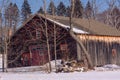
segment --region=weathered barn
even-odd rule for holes
[[[77,59],[81,60],[83,55],[83,50],[78,46],[76,42],[71,36],[69,33],[69,18],[65,17],[61,17],[57,16],[53,17],[48,15],[46,19],[43,15],[37,14],[36,14],[26,21],[11,37],[10,42],[8,46],[8,67],[28,66],[42,65],[46,63],[48,60],[47,47],[45,31],[46,29],[46,25],[48,28],[48,37],[50,45],[50,49],[51,59],[52,61],[54,58],[54,36],[56,35],[56,41],[57,58],[59,59],[63,58],[68,60],[69,59]],[[73,19],[74,33],[75,31],[76,37],[77,37],[82,40],[83,43],[91,57],[93,62],[95,66],[100,65],[112,63],[112,57],[116,56],[117,64],[120,64],[120,61],[118,60],[120,56],[120,31],[112,27],[107,26],[94,20],[80,19]],[[56,32],[56,34],[55,34],[54,32]]]

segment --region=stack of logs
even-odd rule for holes
[[[80,72],[84,72],[88,71],[88,69],[85,65],[84,61],[83,60],[79,61],[74,60],[67,62],[66,63],[63,59],[61,62],[61,65],[58,65],[57,68],[56,72],[58,73],[59,72],[74,72],[75,71]]]

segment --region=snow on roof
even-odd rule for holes
[[[88,32],[75,28],[73,28],[73,31],[76,33],[83,33],[88,34]]]
[[[70,26],[66,25],[63,24],[56,21],[49,18],[46,18],[49,20],[55,23],[56,24],[57,24],[65,28],[70,28]],[[81,33],[88,34],[88,32],[82,30],[77,28],[73,27],[73,31],[76,33]]]

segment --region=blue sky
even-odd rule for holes
[[[39,10],[40,6],[43,6],[43,0],[28,0],[29,3],[32,11],[34,14],[37,10],[38,12],[38,8]],[[21,7],[24,0],[11,0],[12,2],[17,4],[18,5],[20,10],[21,10]],[[60,1],[65,1],[64,4],[66,4],[64,5],[69,4],[69,0],[53,0],[55,1],[55,5],[58,5]],[[45,0],[48,2],[46,2],[48,6],[50,1],[51,0]]]
[[[33,13],[37,12],[41,5],[42,7],[43,5],[43,0],[28,0],[29,3],[32,11]],[[101,11],[105,10],[107,6],[105,4],[105,0],[97,0],[98,5],[99,3],[100,9],[99,7],[100,11]],[[10,1],[17,4],[20,10],[21,10],[21,6],[22,6],[24,0],[8,0]],[[63,1],[65,5],[68,5],[70,0],[54,0],[56,7],[58,5],[60,1]],[[81,1],[83,5],[84,6],[85,6],[88,0],[81,0]],[[45,0],[47,1],[47,5],[49,5],[50,0]],[[0,4],[1,6],[1,2]],[[0,0],[0,1],[1,1],[2,0]]]

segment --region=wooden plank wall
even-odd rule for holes
[[[120,37],[105,36],[89,35],[84,35],[80,34],[82,35],[78,35],[79,39],[81,39],[86,48],[92,59],[92,61],[95,66],[99,66],[107,64],[116,64],[120,65],[120,59],[119,61],[120,57]],[[80,51],[82,55],[83,53],[82,49],[81,51]],[[115,52],[112,51],[115,50]]]

